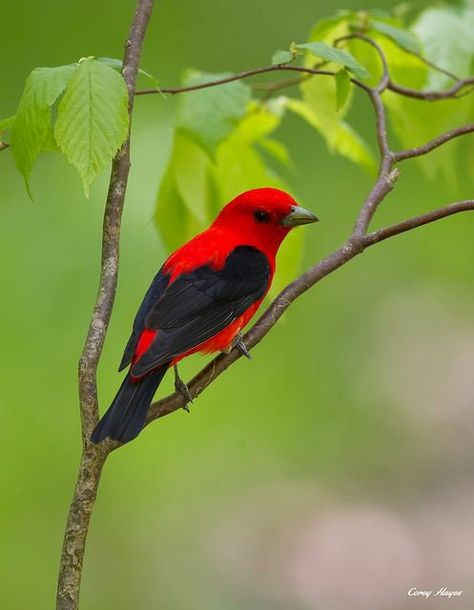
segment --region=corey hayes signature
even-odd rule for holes
[[[408,590],[408,596],[413,597],[421,597],[427,599],[431,597],[446,597],[450,599],[456,597],[461,597],[463,592],[462,590],[450,590],[444,586],[436,591],[432,590],[423,590],[416,587],[413,587]]]

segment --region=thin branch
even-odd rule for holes
[[[273,72],[292,71],[310,75],[334,76],[335,72],[328,70],[316,69],[307,67],[288,64],[278,64],[239,72],[227,77],[208,82],[190,86],[157,88],[145,89],[136,91],[135,95],[166,94],[175,95],[213,87],[258,75]],[[468,77],[457,82],[449,89],[442,91],[421,91],[405,87],[392,82],[391,80],[386,84],[386,88],[401,95],[427,101],[433,101],[459,97],[465,93],[460,93],[465,87],[474,84],[474,77]],[[372,88],[355,78],[351,78],[351,81],[360,88],[368,92]],[[474,91],[472,87],[467,93]]]
[[[394,160],[397,162],[407,159],[424,155],[453,139],[466,134],[474,132],[474,124],[469,124],[451,130],[440,135],[421,146],[408,149],[393,153]]]
[[[103,464],[107,455],[107,445],[100,447],[89,443],[90,434],[98,420],[98,405],[96,372],[106,335],[114,301],[118,275],[120,226],[130,165],[130,131],[127,139],[114,159],[105,209],[103,227],[101,271],[97,298],[79,366],[79,389],[82,430],[83,452],[76,486],[66,525],[58,579],[57,610],[74,610],[78,609],[80,585],[85,547],[90,517],[94,504]],[[129,95],[128,111],[131,122],[136,80],[144,37],[151,15],[154,0],[138,0],[133,21],[125,45],[122,72]]]
[[[291,78],[280,81],[273,82],[269,83],[253,83],[251,88],[255,91],[268,93],[268,92],[272,93],[279,90],[292,87],[300,84],[306,80],[312,77],[312,75],[304,75],[300,77]]]
[[[6,143],[8,142],[0,141],[0,151],[4,150],[8,148],[9,148],[10,144]]]
[[[451,72],[447,69],[440,66],[436,64],[430,60],[424,57],[418,52],[408,50],[407,48],[402,49],[407,53],[412,55],[429,67],[436,71],[445,75],[454,81],[461,81],[460,77]]]
[[[470,199],[453,203],[421,215],[406,220],[391,226],[377,230],[368,234],[365,239],[368,245],[372,245],[378,243],[396,235],[400,234],[436,221],[461,212],[468,211],[474,211],[474,200]]]
[[[254,76],[272,72],[291,71],[299,72],[304,74],[315,75],[333,76],[336,74],[333,71],[286,64],[277,64],[269,66],[239,72],[227,77],[195,85],[179,87],[163,88],[155,88],[140,90],[136,91],[135,95],[147,95],[160,93],[173,95],[190,92],[222,85]],[[355,84],[362,85],[358,80],[352,79]],[[363,88],[366,88],[364,84]]]
[[[195,91],[212,87],[218,86],[247,78],[253,76],[271,72],[279,71],[285,68],[282,63],[281,65],[275,65],[243,71],[230,76],[211,81],[190,86],[182,87],[154,88],[139,90],[134,93],[138,96],[160,93],[173,95],[182,93]]]
[[[402,86],[390,81],[387,88],[390,90],[403,96],[426,101],[434,101],[459,97],[462,95],[461,90],[468,86],[474,84],[474,77],[470,77],[459,80],[450,88],[440,91],[418,90]],[[469,90],[472,92],[473,89]]]

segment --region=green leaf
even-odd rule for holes
[[[127,107],[128,95],[124,80],[114,69],[93,59],[86,59],[81,62],[68,83],[65,93],[59,105],[54,134],[58,145],[69,161],[78,171],[82,180],[86,196],[88,196],[90,184],[111,160],[127,137],[129,120]]]
[[[205,151],[184,133],[180,130],[176,130],[171,164],[173,169],[174,179],[179,195],[191,214],[195,216],[204,227],[210,219],[208,202],[210,197],[209,184],[210,160]]]
[[[470,73],[469,64],[474,55],[474,41],[472,35],[474,27],[474,10],[463,7],[456,8],[440,7],[436,9],[430,9],[420,14],[413,28],[424,47],[423,55],[437,64],[463,77]],[[447,130],[474,120],[474,107],[469,95],[458,99],[436,101],[432,103],[400,96],[388,91],[384,95],[384,103],[388,107],[391,126],[402,147],[407,148],[419,145]],[[389,40],[381,36],[375,39],[382,47],[389,61],[391,74],[394,81],[403,85],[419,89],[437,89],[451,85],[453,81],[447,76],[431,69],[415,57],[400,50]],[[441,174],[453,184],[463,175],[461,159],[457,153],[462,141],[458,138],[427,155],[419,157],[416,161],[429,178]],[[463,156],[462,161],[465,168],[469,161]]]
[[[273,64],[286,64],[290,62],[294,59],[294,54],[290,51],[282,50],[278,50],[273,54],[271,62]]]
[[[236,128],[217,149],[215,161],[215,175],[218,198],[223,203],[231,199],[244,190],[260,187],[264,185],[288,190],[288,186],[266,164],[257,147],[268,138],[280,124],[285,106],[284,98],[279,98],[264,105],[254,103],[250,104],[247,115],[241,120]]]
[[[297,277],[299,271],[302,263],[305,239],[305,231],[300,226],[291,231],[285,240],[277,255],[276,268],[276,273],[269,292],[270,298],[275,298],[282,289]]]
[[[31,72],[26,81],[24,90],[11,129],[11,147],[17,168],[24,177],[26,187],[30,196],[29,181],[30,175],[38,156],[42,149],[47,138],[51,122],[51,107],[65,88],[69,80],[76,69],[76,64],[51,68],[45,67],[37,68]]]
[[[162,238],[165,244],[169,250],[173,250],[182,244],[195,234],[202,228],[194,217],[190,214],[189,209],[183,201],[179,193],[176,185],[174,172],[172,164],[169,164],[161,181],[157,199],[155,218],[156,224]]]
[[[308,42],[310,43],[299,44],[295,45],[295,48],[308,50],[316,57],[329,62],[333,62],[345,67],[349,71],[354,73],[357,77],[364,78],[370,76],[368,70],[357,61],[350,53],[322,42]]]
[[[394,26],[384,21],[370,20],[370,27],[380,33],[388,37],[396,43],[400,47],[409,52],[417,54],[421,52],[419,41],[413,33]]]
[[[49,152],[60,152],[60,151],[55,139],[53,126],[49,125],[47,133],[45,140],[43,144],[42,151]]]
[[[336,90],[336,110],[339,110],[346,104],[350,90],[351,82],[349,73],[344,69],[342,69],[337,72],[335,76]]]
[[[122,69],[122,60],[117,58],[103,57],[98,57],[93,59],[116,70],[121,71]]]
[[[443,7],[431,8],[422,13],[412,28],[421,41],[424,49],[424,56],[441,67],[450,71],[460,78],[470,76],[474,54],[474,8],[466,6],[457,8],[445,6]],[[447,75],[431,70],[427,87],[431,89],[437,89],[452,84],[452,80]]]
[[[15,119],[15,115],[4,119],[0,121],[0,132],[2,132],[8,130],[12,127],[13,124]]]
[[[277,140],[273,138],[263,138],[256,143],[269,155],[274,159],[287,168],[293,168],[293,163],[287,148],[284,144]]]
[[[241,81],[235,81],[220,86],[194,91],[179,97],[177,104],[176,126],[185,131],[212,155],[216,146],[226,138],[245,114],[250,97],[250,88]],[[221,79],[231,75],[230,73],[218,74],[208,74],[197,72],[191,72],[184,79],[183,86],[191,86]]]
[[[339,11],[337,15],[322,19],[315,23],[311,31],[309,39],[311,41],[323,41],[332,45],[335,39],[349,33],[349,22],[353,14],[351,11]]]
[[[287,99],[287,108],[292,111],[302,118],[311,126],[322,134],[331,152],[340,154],[359,165],[372,176],[376,173],[376,162],[369,148],[362,138],[344,121],[340,120],[331,122],[329,127],[324,118],[319,116],[312,108],[309,104],[297,99]]]

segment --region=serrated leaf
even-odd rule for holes
[[[77,66],[75,64],[50,68],[46,67],[37,68],[31,72],[26,81],[24,90],[11,129],[11,147],[17,168],[24,177],[26,187],[30,196],[29,183],[29,178],[34,165],[47,137],[51,122],[51,107],[65,88]]]
[[[226,138],[245,114],[247,105],[250,99],[250,88],[240,80],[219,86],[188,93],[180,96],[177,103],[176,126],[186,132],[212,155],[216,146]],[[209,74],[197,72],[191,72],[184,79],[183,86],[190,86],[204,83],[227,77],[231,73],[217,74]]]
[[[311,52],[316,57],[328,62],[333,62],[345,67],[348,70],[361,78],[366,78],[370,75],[367,69],[362,65],[348,52],[338,48],[329,45],[323,42],[317,42],[319,41],[294,45],[298,49],[305,49]]]
[[[285,64],[291,62],[294,58],[294,54],[290,51],[282,50],[278,50],[273,54],[271,62],[273,64]]]
[[[412,32],[396,27],[384,21],[371,20],[370,27],[380,33],[388,37],[405,50],[412,53],[420,53],[420,45],[418,40]]]
[[[90,184],[111,160],[127,137],[129,120],[127,107],[128,103],[128,95],[124,80],[114,69],[93,59],[88,59],[81,62],[68,83],[65,93],[58,107],[58,113],[54,133],[56,142],[71,164],[75,166],[82,180],[86,196],[88,196]]]
[[[340,110],[347,102],[351,84],[350,76],[345,69],[342,69],[337,72],[335,76],[336,90],[336,110]]]

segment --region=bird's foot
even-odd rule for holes
[[[241,354],[250,360],[252,359],[252,357],[243,340],[240,334],[238,334],[235,339],[234,342],[234,347],[235,347],[239,350]]]
[[[180,378],[178,370],[177,365],[174,366],[175,378],[175,390],[183,395],[186,400],[185,404],[182,408],[188,413],[190,412],[188,404],[193,402],[193,399],[189,389],[185,382]]]

